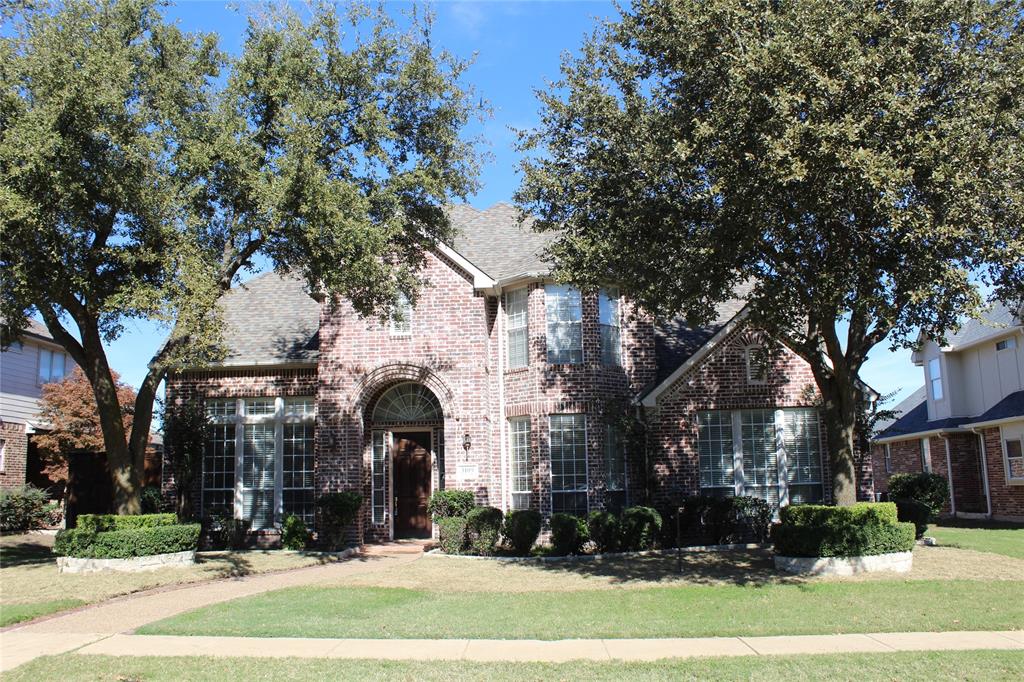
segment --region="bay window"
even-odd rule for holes
[[[569,513],[586,516],[588,509],[587,491],[588,483],[585,414],[558,414],[549,416],[549,440],[551,475],[551,497],[553,513]]]
[[[563,285],[545,285],[545,292],[547,333],[547,361],[552,364],[579,364],[583,362],[582,334],[582,307],[580,291],[576,288]]]

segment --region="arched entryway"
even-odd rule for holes
[[[370,417],[371,436],[371,472],[373,516],[376,523],[386,520],[390,523],[391,536],[395,538],[430,538],[433,526],[426,507],[435,482],[441,458],[444,416],[440,402],[431,390],[418,382],[407,381],[396,383],[384,390],[372,405]]]

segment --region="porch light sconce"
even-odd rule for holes
[[[464,434],[463,439],[462,445],[468,456],[468,453],[471,448],[472,444],[470,435],[468,432]]]

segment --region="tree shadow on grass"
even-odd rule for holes
[[[537,562],[540,569],[550,572],[605,578],[614,584],[639,584],[670,586],[697,585],[724,585],[759,586],[783,584],[804,584],[806,580],[797,576],[781,574],[774,567],[771,554],[768,550],[742,550],[713,552],[683,552],[678,556],[672,551],[657,555]]]
[[[53,539],[31,536],[22,536],[16,540],[6,541],[0,546],[0,567],[9,567],[46,564],[54,560],[51,549]]]

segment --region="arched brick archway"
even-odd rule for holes
[[[455,396],[446,384],[431,370],[425,367],[408,363],[390,363],[376,368],[363,376],[356,384],[356,411],[365,419],[369,419],[367,408],[372,408],[378,398],[388,389],[398,383],[411,382],[422,384],[432,392],[440,404],[446,420],[456,418]]]

